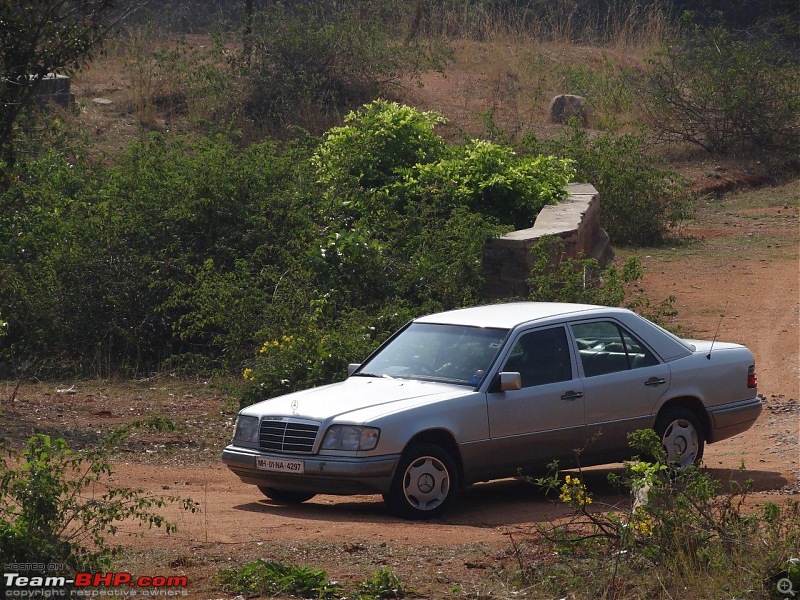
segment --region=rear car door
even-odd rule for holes
[[[660,361],[647,346],[616,321],[609,319],[572,323],[570,327],[582,377],[585,396],[586,434],[590,442],[586,453],[594,458],[599,457],[609,460],[620,459],[629,456],[628,434],[635,430],[650,427],[652,423],[652,408],[669,387],[671,373],[668,365]]]

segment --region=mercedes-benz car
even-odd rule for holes
[[[617,462],[630,457],[629,432],[652,427],[661,439],[670,461],[682,467],[701,462],[705,445],[748,430],[761,412],[753,354],[746,347],[731,342],[684,340],[628,310],[577,304],[520,302],[459,309],[417,318],[398,331],[360,364],[350,365],[346,381],[273,398],[242,409],[237,417],[232,443],[223,450],[222,459],[244,483],[252,484],[272,500],[289,503],[303,502],[318,494],[380,494],[397,513],[410,519],[439,516],[454,500],[459,489],[475,483],[540,471],[556,459],[562,468]]]

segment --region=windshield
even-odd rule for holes
[[[406,378],[448,382],[476,386],[481,380],[497,354],[508,331],[501,329],[422,323],[413,323],[393,339],[374,356],[362,365],[356,375],[365,376]]]

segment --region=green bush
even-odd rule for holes
[[[423,112],[408,106],[382,100],[376,100],[347,115],[343,126],[333,127],[325,134],[323,142],[316,151],[313,160],[319,182],[331,200],[336,201],[342,193],[348,196],[347,202],[353,202],[351,196],[360,189],[372,189],[384,187],[401,180],[404,172],[416,165],[436,162],[446,154],[448,149],[445,140],[435,132],[436,126],[446,122],[443,116],[434,112]],[[374,207],[367,206],[357,206],[356,216]]]
[[[71,451],[63,439],[52,440],[49,436],[38,434],[30,437],[21,455],[9,450],[0,459],[0,559],[2,563],[58,564],[64,567],[57,573],[28,573],[32,575],[72,575],[80,571],[104,571],[108,569],[117,550],[111,538],[121,522],[132,522],[150,528],[164,528],[169,534],[177,528],[161,516],[157,510],[171,503],[177,503],[185,510],[196,511],[196,504],[188,499],[148,496],[143,490],[108,485],[105,477],[111,475],[110,452],[122,433],[118,431],[97,448],[78,451]]]
[[[724,154],[743,149],[800,149],[800,66],[783,52],[775,41],[762,41],[737,36],[719,26],[706,29],[693,29],[690,34],[650,59],[650,71],[644,93],[647,120],[658,136],[665,140],[690,142],[713,154]]]
[[[566,196],[565,187],[573,173],[569,162],[549,156],[520,157],[516,155],[512,148],[484,140],[473,140],[452,152],[451,156],[435,162],[417,165],[408,171],[399,186],[399,196],[412,197],[419,201],[424,196],[430,199],[440,197],[442,201],[465,207],[472,212],[482,214],[499,222],[519,229],[532,226],[536,216],[545,205],[555,204]]]
[[[549,157],[519,157],[508,147],[477,140],[461,146],[449,146],[433,129],[444,120],[434,113],[423,113],[399,104],[377,100],[347,117],[347,125],[332,129],[325,137],[313,159],[326,201],[324,217],[336,246],[323,252],[327,263],[322,269],[341,289],[369,291],[373,299],[401,298],[429,310],[477,302],[482,284],[481,252],[484,240],[516,226],[529,226],[541,207],[562,198],[572,171],[569,163]],[[328,250],[336,250],[334,259]]]
[[[606,597],[625,589],[624,597],[676,596],[688,589],[698,598],[735,597],[774,597],[779,576],[787,576],[800,539],[800,507],[796,501],[782,507],[770,502],[756,508],[748,503],[750,484],[732,481],[726,486],[711,474],[695,466],[677,470],[666,464],[665,452],[654,430],[643,430],[631,433],[631,447],[640,455],[652,458],[625,462],[623,474],[610,473],[609,482],[630,494],[631,502],[608,505],[591,493],[581,472],[561,476],[556,465],[552,475],[536,480],[545,490],[559,492],[559,500],[570,508],[571,516],[539,528],[536,535],[544,538],[549,548],[562,558],[554,562],[527,561],[521,543],[516,545],[523,583],[542,587],[552,594],[581,597]],[[537,544],[537,558],[543,549]]]
[[[289,351],[270,368],[252,365],[265,391],[247,395],[250,399],[341,378],[349,361],[362,359],[381,338],[412,315],[481,301],[483,243],[487,238],[532,221],[541,206],[559,200],[572,173],[569,162],[549,157],[518,156],[508,147],[480,140],[451,147],[434,130],[441,116],[378,100],[350,116],[345,126],[332,129],[321,142],[308,137],[280,146],[269,141],[240,149],[226,138],[143,136],[110,166],[74,156],[68,149],[54,149],[15,166],[15,184],[0,195],[0,262],[6,274],[0,292],[4,319],[10,323],[2,351],[11,366],[33,360],[47,373],[66,371],[99,376],[148,372],[165,367],[240,370],[264,342],[290,336],[305,342],[297,354],[308,353],[313,367],[298,370]],[[363,326],[376,326],[379,332],[362,341]]]
[[[361,361],[392,333],[414,316],[410,309],[399,304],[378,308],[371,314],[355,310],[346,315],[330,313],[337,303],[330,295],[311,302],[311,313],[295,322],[282,324],[283,334],[269,333],[258,349],[255,360],[243,372],[244,382],[239,402],[242,407],[286,393],[343,380],[347,374],[347,364]]]
[[[668,237],[671,228],[689,217],[692,211],[692,197],[684,180],[670,171],[659,168],[656,160],[647,150],[646,139],[632,135],[613,135],[603,134],[591,137],[581,127],[574,127],[555,139],[543,140],[527,134],[522,142],[522,149],[535,154],[552,154],[573,160],[576,180],[593,184],[599,192],[601,200],[601,222],[614,244],[651,245],[661,243]]]
[[[285,565],[281,563],[258,560],[247,563],[240,568],[222,570],[215,577],[215,582],[227,592],[261,596],[287,595],[318,599],[333,598],[339,585],[330,581],[325,571],[305,567]]]
[[[0,196],[0,264],[11,266],[0,292],[9,326],[6,346],[15,359],[42,358],[74,371],[103,375],[119,371],[148,372],[176,355],[184,360],[201,357],[206,369],[242,362],[259,342],[258,333],[274,312],[272,306],[288,287],[311,287],[303,282],[305,254],[316,242],[318,228],[310,221],[308,163],[309,149],[300,143],[279,149],[270,142],[239,150],[222,138],[194,140],[153,135],[135,144],[110,169],[54,151],[18,166],[17,184]],[[292,284],[283,282],[292,272]]]
[[[517,156],[512,148],[484,140],[474,140],[461,146],[449,147],[433,129],[446,121],[441,115],[416,110],[393,102],[375,101],[346,117],[347,126],[332,128],[326,135],[314,158],[320,182],[325,185],[334,209],[346,220],[391,210],[407,215],[416,203],[427,202],[448,210],[459,205],[507,225],[530,226],[538,211],[546,204],[552,204],[565,197],[565,186],[572,175],[571,163],[546,156]]]
[[[359,583],[358,586],[358,591],[355,597],[358,600],[393,599],[401,599],[406,597],[410,592],[395,573],[388,569],[381,569],[375,573],[372,577]]]
[[[589,258],[569,258],[564,255],[564,241],[555,236],[545,236],[532,247],[533,264],[529,281],[529,299],[533,301],[581,303],[616,307],[621,306],[635,311],[655,323],[677,333],[681,326],[671,323],[678,312],[674,309],[675,298],[671,296],[660,301],[655,301],[643,291],[639,284],[643,274],[641,262],[636,255],[629,256],[620,269],[614,263],[602,268],[597,260]]]
[[[564,256],[564,242],[560,237],[545,236],[535,244],[532,250],[533,258],[533,267],[528,282],[530,286],[529,300],[541,302],[565,302],[591,304],[606,306],[621,306],[626,296],[626,290],[642,276],[640,263],[636,257],[629,257],[621,271],[613,264],[602,269],[597,260],[584,258],[572,259]]]

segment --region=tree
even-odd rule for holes
[[[99,46],[113,21],[113,0],[0,0],[0,142],[0,158],[9,168],[15,162],[14,131],[16,120],[35,103],[36,83],[50,73],[58,72],[69,74],[79,70],[92,56],[92,52]]]

